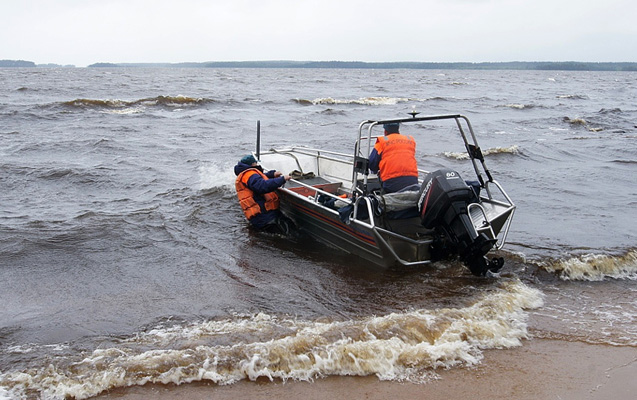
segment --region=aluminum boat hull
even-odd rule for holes
[[[370,149],[363,151],[361,142],[365,140],[369,143],[375,138],[371,134],[372,127],[387,121],[364,121],[359,128],[359,134],[354,155],[302,147],[294,147],[254,153],[265,169],[274,169],[287,173],[291,171],[298,172],[297,177],[278,190],[282,212],[293,220],[299,229],[317,240],[329,246],[360,257],[377,265],[386,266],[400,265],[407,266],[427,264],[439,258],[442,232],[447,233],[446,243],[454,240],[454,234],[448,229],[435,227],[426,229],[421,215],[398,218],[389,217],[390,196],[379,191],[378,177],[367,172],[366,159]],[[470,238],[483,240],[478,249],[485,248],[487,253],[491,248],[500,249],[504,245],[514,211],[515,205],[486,168],[472,129],[465,117],[458,115],[448,115],[394,120],[402,123],[449,119],[457,123],[480,183],[482,194],[467,206],[465,219]],[[484,274],[489,267],[488,263],[477,267],[475,263],[470,268],[474,274]],[[460,125],[465,119],[473,139],[469,141]],[[480,161],[488,179],[483,181],[476,159]],[[360,139],[365,125],[370,125],[368,137]],[[444,251],[462,250],[462,246],[451,246]],[[419,170],[421,183],[427,171]],[[407,202],[407,208],[416,207],[416,200],[412,203]],[[470,256],[474,258],[474,248]]]

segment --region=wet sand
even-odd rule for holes
[[[419,384],[379,381],[377,377],[330,377],[312,382],[271,382],[267,380],[254,382],[242,381],[234,385],[220,386],[204,383],[178,385],[148,385],[114,390],[95,398],[101,400],[114,399],[137,400],[152,398],[168,400],[179,399],[201,400],[250,399],[304,400],[321,399],[456,399],[464,398],[481,399],[510,399],[525,400],[548,399],[572,400],[591,399],[633,399],[637,390],[637,347],[619,347],[552,340],[534,339],[525,342],[522,348],[485,351],[482,363],[475,367],[436,371],[440,377],[425,384]]]

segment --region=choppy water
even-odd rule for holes
[[[428,381],[439,367],[457,368],[480,363],[484,351],[519,346],[533,337],[637,347],[637,224],[637,73],[593,72],[214,69],[0,69],[0,398],[85,398],[116,387],[154,382],[181,383],[202,380],[224,383],[261,377],[309,380],[328,375],[377,375],[380,379]],[[450,262],[408,271],[378,269],[304,239],[290,240],[250,233],[235,200],[232,167],[238,158],[254,148],[256,120],[262,120],[263,147],[298,144],[350,152],[359,122],[365,119],[399,117],[415,108],[423,114],[462,113],[471,118],[492,173],[518,205],[500,278],[475,278],[462,266]],[[442,166],[462,169],[462,145],[444,129],[438,142],[418,143],[420,165],[427,170]]]

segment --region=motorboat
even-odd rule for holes
[[[383,266],[418,266],[453,257],[463,262],[474,275],[483,276],[499,272],[504,262],[501,257],[488,258],[487,254],[504,246],[516,206],[486,166],[484,157],[469,119],[461,114],[421,116],[413,111],[410,117],[379,120],[364,120],[359,125],[354,144],[354,153],[348,153],[297,146],[260,151],[261,134],[257,127],[257,146],[255,156],[265,170],[273,169],[287,173],[292,171],[292,179],[279,189],[280,210],[293,221],[300,231],[327,245],[358,256],[369,262]],[[431,135],[441,123],[449,125],[463,142],[472,179],[463,178],[457,170],[441,169],[430,171],[419,169],[419,184],[397,193],[384,193],[378,176],[368,170],[369,156],[377,138],[383,136],[383,124],[398,123],[402,126],[411,125],[409,134],[420,140],[432,141]]]

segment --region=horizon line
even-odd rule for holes
[[[637,71],[637,62],[623,61],[477,61],[355,61],[333,60],[326,61],[298,60],[245,60],[223,61],[192,61],[170,62],[97,62],[89,64],[85,67],[78,67],[72,64],[39,63],[23,60],[11,60],[5,59],[0,61],[0,67],[71,67],[80,68],[103,67],[197,67],[206,68],[215,67],[222,68],[226,67],[249,68],[342,68],[431,69],[513,69],[550,70],[555,69],[578,70],[592,70]]]

